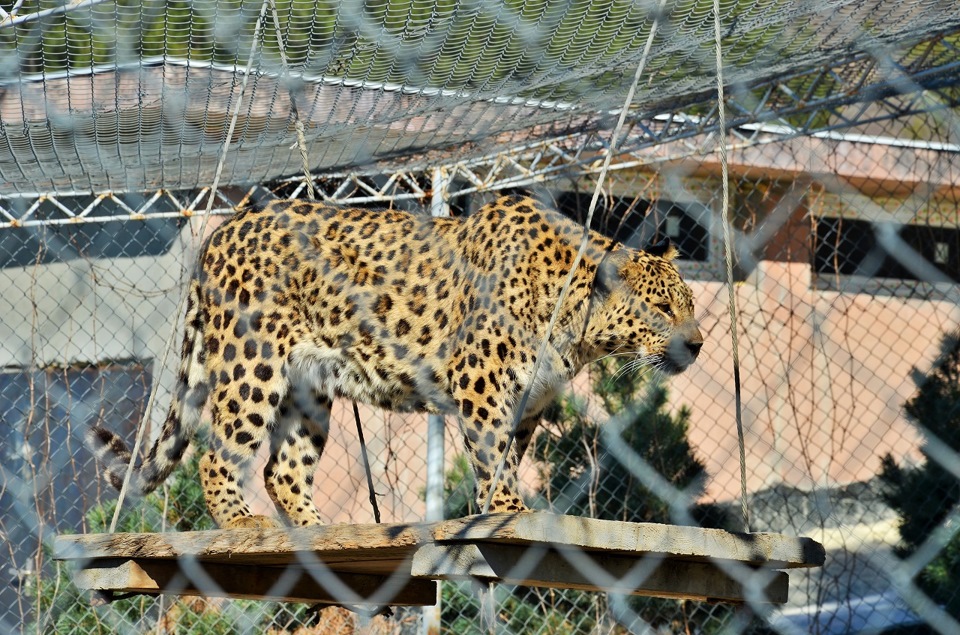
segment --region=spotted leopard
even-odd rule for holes
[[[544,409],[585,364],[611,353],[626,353],[667,373],[680,373],[697,358],[703,340],[694,317],[692,294],[672,262],[677,250],[666,242],[640,252],[592,232],[535,376],[531,373],[562,287],[572,265],[583,234],[583,227],[527,197],[505,197],[464,218],[437,218],[405,212],[341,208],[322,203],[284,201],[238,213],[214,231],[204,247],[189,293],[178,387],[159,437],[133,475],[133,490],[145,494],[163,482],[179,462],[201,420],[201,410],[209,399],[212,409],[212,448],[201,460],[201,477],[208,510],[221,528],[275,526],[274,519],[253,515],[242,495],[244,471],[263,443],[269,443],[270,455],[264,471],[265,487],[284,520],[293,525],[319,524],[322,518],[312,498],[314,472],[327,441],[331,401],[339,396],[390,410],[456,414],[477,482],[477,501],[484,502],[492,490],[495,468],[507,452],[504,474],[495,485],[490,512],[514,512],[526,509],[518,491],[518,467]],[[132,456],[117,434],[93,427],[88,440],[117,488]],[[509,449],[507,443],[521,395],[530,386],[530,395]]]

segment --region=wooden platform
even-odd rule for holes
[[[478,516],[427,524],[340,525],[285,529],[215,531],[151,534],[95,534],[57,537],[54,557],[76,564],[75,583],[83,589],[110,594],[140,593],[220,596],[331,604],[432,605],[436,600],[436,580],[477,580],[546,587],[612,591],[641,595],[738,602],[750,599],[782,604],[787,598],[788,578],[785,569],[823,565],[824,547],[811,539],[769,534],[735,534],[718,530],[641,523],[627,523],[530,512]],[[749,590],[763,590],[762,598]]]

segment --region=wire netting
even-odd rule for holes
[[[697,103],[714,88],[712,1],[632,2],[622,0],[427,2],[271,2],[260,23],[262,2],[110,2],[94,0],[63,9],[59,2],[24,0],[0,30],[3,147],[0,159],[1,194],[142,190],[160,186],[183,189],[211,184],[228,121],[241,98],[238,74],[250,73],[250,88],[240,104],[233,151],[223,169],[223,183],[261,183],[300,171],[300,158],[291,151],[293,110],[303,125],[312,169],[330,170],[381,163],[381,168],[429,164],[511,147],[535,139],[609,126],[609,111],[620,106],[656,17],[663,13],[649,58],[647,76],[658,80],[641,84],[633,104],[638,114],[657,115]],[[816,82],[784,84],[779,100],[816,100],[833,94],[848,76],[874,66],[884,80],[898,66],[926,66],[951,52],[949,43],[935,53],[911,52],[908,45],[954,29],[960,20],[955,2],[741,0],[721,2],[721,25],[728,81],[749,91],[756,82],[785,74],[850,64]],[[767,101],[759,88],[755,100]]]
[[[1,1],[0,22],[0,605],[0,629],[11,632],[350,633],[476,632],[857,633],[959,633],[960,371],[960,4],[946,1],[740,0],[719,3],[728,129],[718,132],[713,1],[226,2]],[[791,571],[787,605],[733,605],[564,589],[443,581],[437,608],[397,607],[390,616],[288,603],[222,599],[194,561],[183,565],[209,598],[134,596],[96,606],[51,551],[56,534],[107,532],[117,501],[82,437],[95,424],[117,432],[131,444],[139,426],[154,440],[176,387],[177,349],[167,354],[169,334],[182,328],[180,301],[202,238],[238,205],[306,195],[297,129],[320,197],[361,206],[444,207],[464,217],[505,191],[523,191],[584,222],[614,123],[655,22],[652,44],[591,228],[636,248],[668,235],[680,250],[678,266],[693,290],[705,345],[696,366],[676,377],[621,372],[612,359],[588,367],[546,412],[520,470],[529,505],[561,514],[743,530],[730,329],[722,224],[720,143],[727,149],[750,530],[813,537],[827,549],[824,567]],[[385,522],[416,523],[427,516],[427,417],[360,406],[376,501]],[[374,523],[352,405],[338,400],[313,492],[326,523]],[[161,491],[124,503],[117,531],[212,530],[197,477],[202,436]],[[444,418],[443,515],[450,519],[478,512],[455,417]],[[245,485],[255,513],[275,514],[261,481],[264,454]],[[606,574],[589,561],[571,560],[580,575],[601,585]]]

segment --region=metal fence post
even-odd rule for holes
[[[442,415],[429,415],[427,429],[427,467],[425,497],[426,508],[425,520],[429,522],[443,520],[444,488],[444,456],[445,452],[444,419]],[[431,215],[440,217],[449,215],[449,207],[446,201],[448,183],[447,174],[443,168],[436,168],[432,175]],[[423,607],[423,631],[425,635],[439,635],[441,626],[441,588],[438,584],[436,605]]]

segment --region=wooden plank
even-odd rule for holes
[[[737,534],[720,530],[647,523],[630,523],[530,512],[517,514],[497,514],[474,516],[431,524],[392,524],[338,525],[282,529],[242,529],[176,533],[134,534],[100,534],[60,536],[55,541],[55,558],[64,559],[115,557],[176,558],[191,556],[214,562],[220,561],[280,564],[295,562],[305,553],[311,553],[327,562],[400,561],[410,556],[417,547],[432,541],[493,541],[511,544],[545,544],[577,547],[585,550],[631,553],[651,553],[688,560],[721,559],[786,568],[822,566],[825,552],[820,544],[808,538],[797,538],[775,534]]]
[[[129,560],[111,559],[93,563],[75,573],[74,580],[77,587],[85,590],[156,595],[161,594],[270,600],[330,604],[361,604],[423,606],[436,604],[437,582],[410,578],[404,575],[393,578],[345,573],[334,574],[301,568],[258,566],[239,567],[212,563],[195,563],[194,571],[173,560]]]
[[[674,560],[650,556],[629,558],[619,554],[568,552],[542,548],[480,542],[476,544],[426,545],[418,550],[412,565],[412,575],[431,579],[492,581],[528,586],[603,591],[635,595],[711,601],[743,602],[748,599],[742,585],[712,563]],[[764,569],[741,572],[763,589],[762,599],[751,596],[750,600],[781,604],[787,601],[789,579],[785,572]]]
[[[588,551],[654,554],[675,559],[698,561],[714,559],[735,561],[774,568],[821,567],[826,556],[823,547],[814,540],[766,533],[748,534],[726,532],[722,530],[648,523],[630,523],[533,512],[526,513],[473,516],[442,522],[432,532],[437,542],[461,542],[494,541],[507,544],[541,544],[576,547]]]
[[[284,529],[251,529],[159,534],[105,534],[57,537],[54,550],[57,559],[77,561],[85,585],[112,584],[107,590],[157,592],[180,572],[198,564],[212,571],[230,597],[270,597],[275,582],[285,575],[296,581],[290,592],[321,602],[325,592],[309,580],[309,571],[330,570],[354,580],[359,595],[388,575],[407,580],[412,568],[417,575],[483,578],[535,586],[598,589],[674,597],[743,600],[741,588],[717,567],[738,565],[768,570],[754,575],[772,575],[766,584],[768,598],[775,602],[785,601],[787,574],[769,574],[769,569],[820,566],[824,560],[824,548],[811,539],[767,534],[734,534],[718,530],[640,523],[628,523],[528,512],[470,517],[431,524],[339,525]],[[433,589],[408,589],[410,604],[422,604]],[[637,567],[654,567],[642,582],[623,578]],[[134,560],[138,570],[117,569],[124,560]],[[584,557],[599,564],[594,568]]]
[[[204,561],[272,565],[296,563],[304,559],[304,554],[321,559],[328,564],[370,561],[374,560],[400,562],[412,556],[414,550],[431,539],[430,526],[421,524],[383,524],[349,525],[342,524],[301,528],[241,529],[188,532],[95,534],[58,536],[54,544],[55,557],[64,560],[107,558],[177,559],[190,556]]]

